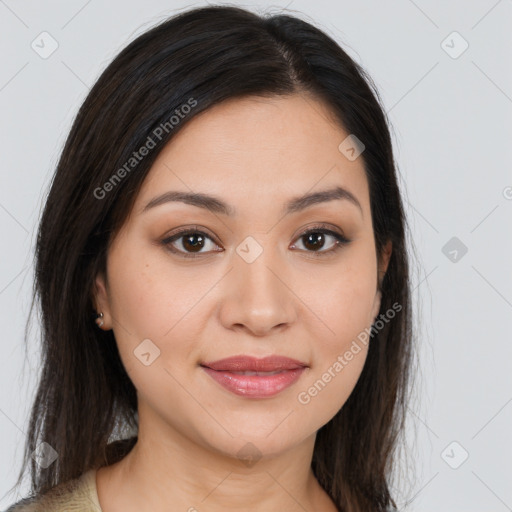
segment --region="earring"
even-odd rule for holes
[[[97,317],[95,321],[98,326],[98,327],[102,327],[104,323],[103,318],[104,315],[103,312],[97,314]]]

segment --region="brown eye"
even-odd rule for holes
[[[201,234],[190,234],[180,237],[184,239],[182,241],[182,245],[187,251],[189,250],[193,252],[199,252],[205,245],[205,237]]]
[[[210,236],[203,232],[190,229],[184,229],[164,239],[161,243],[167,247],[171,252],[180,254],[185,257],[194,257],[201,256],[202,253],[207,254],[213,250],[207,247],[210,242],[214,247],[218,247]],[[220,252],[214,249],[213,249],[214,252]]]
[[[322,249],[325,244],[326,238],[326,234],[321,232],[311,232],[308,234],[303,236],[304,242],[304,246],[309,250],[316,251]]]
[[[316,256],[322,256],[326,254],[331,254],[350,242],[347,238],[340,234],[328,229],[322,228],[321,226],[312,228],[304,232],[299,236],[298,240],[302,241],[302,245],[304,246],[306,252],[312,253]],[[327,243],[330,248],[323,250]]]

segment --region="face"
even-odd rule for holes
[[[231,100],[212,108],[190,121],[159,154],[140,191],[131,214],[109,248],[106,275],[97,276],[96,307],[104,313],[104,329],[113,328],[122,361],[139,395],[139,427],[156,435],[179,435],[215,452],[233,456],[250,441],[262,455],[280,453],[311,437],[340,410],[352,391],[365,363],[368,346],[360,342],[357,354],[353,343],[379,313],[378,272],[387,269],[390,245],[379,266],[375,249],[368,186],[361,157],[350,160],[337,148],[349,134],[333,121],[323,104],[299,95],[282,98],[250,98]],[[229,391],[200,365],[241,354],[259,358],[277,355],[296,359],[306,367],[295,373],[296,380],[278,392],[251,395],[242,381]],[[170,200],[169,192],[206,194],[216,199],[207,207],[197,201]],[[303,196],[338,189],[338,193],[318,201],[296,201]]]

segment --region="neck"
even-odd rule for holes
[[[155,431],[155,422],[152,422],[152,429],[147,429],[144,424],[139,424],[138,440],[129,454],[116,464],[99,469],[97,476],[97,487],[100,504],[105,512],[117,510],[151,510],[156,512],[172,510],[222,512],[243,510],[249,512],[269,512],[286,510],[290,512],[319,511],[336,511],[336,507],[319,484],[310,468],[316,434],[285,452],[274,454],[261,453],[253,444],[245,444],[239,457],[214,451],[211,447],[203,446],[174,430],[166,435]]]

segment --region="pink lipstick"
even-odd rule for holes
[[[300,361],[282,356],[271,356],[260,359],[250,356],[241,355],[210,362],[201,363],[203,370],[222,386],[237,395],[255,398],[265,398],[273,396],[290,386],[297,381],[308,366]]]

